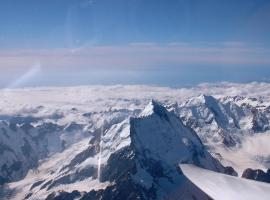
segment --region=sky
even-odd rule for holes
[[[225,81],[240,82],[261,81],[270,82],[270,0],[264,0],[104,0],[0,0],[0,88],[8,88],[30,86],[38,86],[104,84],[141,84],[162,85],[176,87],[184,85],[192,85],[204,82],[214,82]]]

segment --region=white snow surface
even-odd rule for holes
[[[198,187],[212,198],[216,200],[227,200],[231,199],[244,200],[252,200],[256,199],[263,200],[268,200],[270,195],[270,184],[245,179],[222,174],[218,173],[208,170],[200,168],[194,165],[185,164],[181,164],[180,166],[185,176]]]

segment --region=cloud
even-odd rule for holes
[[[246,45],[246,43],[239,41],[225,41],[227,42],[222,42],[221,44],[228,47],[245,47]]]
[[[243,141],[241,151],[245,153],[250,155],[252,157],[261,156],[270,157],[270,150],[269,146],[270,132],[265,132],[267,133],[263,133],[248,137]]]
[[[132,46],[147,47],[156,46],[156,44],[151,42],[132,42],[134,43],[130,43],[128,44]]]
[[[270,63],[270,56],[269,58],[270,49],[242,45],[242,43],[233,42],[229,42],[222,46],[210,46],[204,47],[177,43],[161,45],[150,43],[135,43],[123,46],[95,46],[79,48],[74,51],[74,49],[65,48],[53,49],[18,49],[8,50],[4,49],[0,50],[0,68],[18,68],[31,65],[37,60],[45,67],[76,67],[80,66],[89,68],[98,69],[102,68],[107,69],[132,69],[164,67],[192,64],[197,65],[269,65]]]

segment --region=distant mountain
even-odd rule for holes
[[[218,145],[229,147],[233,147],[239,145],[241,142],[241,137],[254,134],[260,132],[264,132],[270,129],[268,114],[269,116],[268,108],[263,106],[263,102],[258,102],[258,100],[254,98],[251,99],[237,96],[233,97],[228,97],[217,99],[215,97],[207,95],[200,95],[200,96],[191,98],[179,106],[178,111],[180,116],[187,126],[192,127],[197,132],[204,143],[210,147],[214,148]],[[256,104],[254,106],[250,103]]]
[[[207,95],[201,95],[192,98],[179,105],[175,104],[169,106],[183,121],[185,125],[190,127],[197,133],[204,144],[214,157],[221,161],[225,165],[231,166],[237,170],[240,175],[242,171],[248,167],[259,168],[257,167],[268,168],[269,166],[269,159],[268,155],[262,156],[260,151],[256,154],[257,149],[254,149],[251,153],[251,149],[246,150],[246,141],[250,141],[253,137],[268,133],[270,115],[268,102],[265,102],[261,99],[237,96],[229,97],[231,96],[217,98]],[[268,154],[266,152],[262,154]]]

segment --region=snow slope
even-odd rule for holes
[[[241,178],[226,175],[214,172],[209,170],[203,169],[193,165],[182,164],[180,166],[185,176],[189,178],[193,183],[215,200],[226,200],[230,199],[245,200],[252,200],[257,199],[264,200],[268,200],[270,195],[270,184],[265,183],[261,182],[253,181]]]

